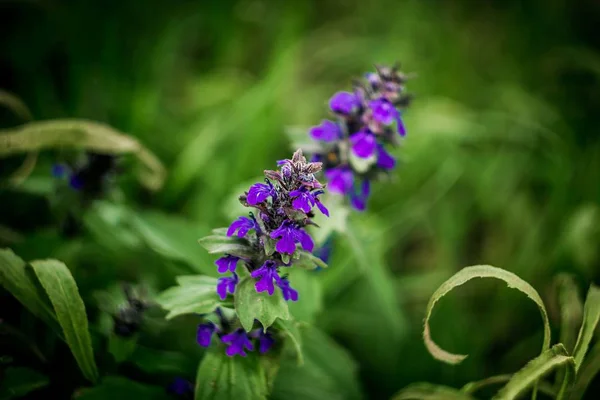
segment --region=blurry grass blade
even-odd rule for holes
[[[10,180],[11,185],[19,185],[25,181],[29,177],[33,171],[37,162],[38,156],[38,152],[33,152],[28,154],[23,162],[19,168],[11,175]]]
[[[456,389],[444,386],[425,383],[415,383],[403,389],[392,398],[392,400],[475,400],[468,393],[464,393]]]
[[[27,368],[19,367],[8,367],[3,373],[2,381],[0,385],[0,400],[7,400],[15,398],[21,398],[26,395],[49,384],[49,378],[36,371]]]
[[[303,365],[304,361],[302,349],[302,344],[300,331],[298,327],[298,323],[294,321],[286,321],[278,318],[274,325],[279,329],[284,332],[287,337],[291,342],[294,349],[296,353],[297,357],[298,366]]]
[[[24,121],[29,121],[33,119],[32,113],[26,105],[20,98],[13,94],[4,90],[0,90],[0,105],[7,108]]]
[[[277,318],[286,320],[290,318],[288,306],[282,295],[280,290],[275,290],[272,296],[265,292],[258,293],[255,288],[255,279],[250,277],[246,277],[236,287],[234,299],[235,309],[242,326],[247,332],[252,329],[255,319],[259,321],[263,326],[265,330],[274,323]]]
[[[242,399],[253,400],[267,400],[267,386],[266,377],[257,357],[252,353],[245,357],[228,357],[221,347],[212,347],[206,354],[200,363],[197,373],[195,387],[195,400],[238,400]]]
[[[575,367],[577,371],[582,363],[597,325],[600,318],[600,288],[591,284],[584,306],[583,322],[575,346],[573,353],[575,360]]]
[[[0,284],[7,290],[22,304],[32,313],[43,320],[56,330],[60,330],[54,312],[51,307],[46,298],[42,297],[35,284],[27,273],[26,269],[27,267],[25,262],[17,256],[9,249],[0,249]]]
[[[216,291],[217,279],[204,276],[193,276],[189,277],[178,277],[179,286],[172,287],[164,291],[157,296],[155,300],[161,307],[168,311],[166,318],[168,320],[180,315],[189,314],[205,314],[214,311],[220,303]]]
[[[511,374],[504,374],[490,377],[479,381],[471,382],[465,385],[461,389],[461,391],[468,394],[472,394],[488,386],[493,385],[507,383],[514,376]],[[555,392],[551,385],[545,382],[541,382],[538,387],[540,392],[550,397],[555,397]]]
[[[514,288],[525,294],[536,303],[539,309],[543,320],[544,328],[544,336],[542,348],[542,352],[549,348],[551,337],[550,327],[547,313],[544,304],[537,291],[528,283],[509,271],[494,267],[485,265],[465,267],[441,285],[431,297],[427,306],[423,335],[426,347],[432,356],[437,359],[452,364],[457,364],[463,361],[468,355],[455,354],[450,353],[440,348],[431,338],[429,323],[433,308],[438,301],[449,292],[456,287],[460,286],[473,279],[478,278],[492,278],[501,280],[507,283],[509,288]]]
[[[92,388],[82,390],[79,394],[75,395],[72,399],[81,400],[103,400],[107,399],[116,400],[130,400],[134,399],[155,400],[168,400],[170,397],[163,387],[147,385],[119,376],[106,376],[99,385]]]
[[[572,276],[567,274],[562,274],[557,277],[559,302],[561,314],[560,341],[565,347],[569,353],[572,353],[575,345],[578,330],[581,325],[583,312],[583,305],[579,295],[577,286]]]
[[[48,295],[62,329],[67,343],[85,377],[94,383],[99,378],[88,328],[88,322],[85,307],[80,295],[76,284],[69,270],[62,262],[55,260],[41,260],[30,262],[39,281]]]
[[[566,369],[565,379],[562,386],[557,394],[556,398],[561,399],[568,389],[573,383],[575,376],[575,368],[574,359],[570,357],[562,344],[558,344],[547,350],[530,362],[518,372],[514,374],[510,380],[493,398],[496,400],[511,400],[516,399],[528,389],[533,387],[539,379],[556,368],[562,367]]]
[[[165,178],[166,172],[161,162],[148,150],[139,143],[137,139],[126,135],[104,124],[86,120],[74,119],[62,119],[27,123],[15,128],[7,129],[0,131],[0,157],[21,153],[38,151],[53,148],[71,147],[80,148],[100,153],[117,154],[134,154],[144,167],[139,173],[139,180],[150,189],[157,190],[161,188]]]
[[[593,380],[600,372],[600,342],[596,342],[596,343],[577,371],[577,375],[575,383],[570,395],[569,400],[578,400],[582,399],[587,390],[588,387]]]

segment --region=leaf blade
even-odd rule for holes
[[[255,287],[255,280],[250,277],[246,277],[237,285],[234,298],[235,309],[243,328],[247,331],[251,331],[255,319],[259,321],[263,326],[265,330],[274,323],[277,318],[285,320],[291,319],[287,303],[283,298],[280,291],[276,290],[272,296],[265,292],[257,293]]]
[[[578,335],[577,341],[574,348],[573,354],[575,361],[575,367],[577,371],[582,363],[594,333],[596,327],[600,319],[600,288],[594,285],[591,285],[584,304],[583,319],[582,325]]]

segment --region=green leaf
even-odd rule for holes
[[[88,326],[88,322],[85,307],[80,295],[76,284],[69,270],[62,262],[55,260],[41,260],[30,262],[35,274],[48,295],[53,307],[67,343],[85,377],[94,383],[98,378],[98,373],[94,357]]]
[[[391,400],[475,400],[471,396],[456,389],[440,385],[436,385],[427,383],[415,383],[403,389],[394,396]]]
[[[137,335],[128,338],[124,337],[111,333],[108,338],[108,350],[113,356],[118,364],[125,361],[134,353],[136,347],[138,338]]]
[[[54,311],[42,292],[36,287],[35,282],[27,273],[27,267],[26,263],[9,249],[0,249],[0,284],[8,291],[33,314],[47,323],[56,331],[60,331]]]
[[[561,312],[560,341],[571,354],[575,345],[577,332],[582,323],[583,305],[579,295],[577,287],[573,279],[572,275],[566,274],[562,274],[557,277],[559,303]]]
[[[300,366],[294,358],[284,358],[282,362],[274,384],[270,399],[277,400],[312,400],[316,399],[339,400],[356,400],[362,398],[357,371],[357,365],[347,351],[318,329],[308,326],[300,326],[299,330],[301,335],[304,358],[304,364]]]
[[[256,355],[251,353],[246,357],[228,357],[221,347],[214,347],[210,349],[200,363],[197,373],[195,388],[195,400],[258,400],[267,398],[267,385],[265,375]]]
[[[265,292],[257,293],[255,287],[255,279],[250,277],[246,277],[239,282],[236,288],[234,299],[235,309],[243,328],[247,331],[251,331],[255,319],[259,321],[263,326],[265,330],[274,323],[277,318],[286,320],[290,318],[288,306],[280,291],[276,289],[272,296]]]
[[[295,320],[313,323],[318,314],[323,310],[323,293],[320,279],[321,275],[297,268],[290,268],[288,278],[293,288],[299,292],[299,301],[292,302],[288,302],[289,309]]]
[[[318,257],[310,253],[303,250],[297,250],[293,257],[297,259],[293,263],[293,267],[299,267],[303,269],[312,270],[316,269],[317,267],[326,268],[328,267],[326,263]]]
[[[217,278],[202,276],[181,276],[177,278],[179,285],[172,287],[160,293],[154,300],[163,308],[168,311],[166,318],[168,320],[184,314],[203,314],[212,312],[219,306],[220,301],[216,291]]]
[[[296,352],[298,365],[301,366],[304,362],[302,350],[302,341],[300,331],[297,322],[293,321],[286,321],[279,319],[274,323],[274,326],[282,331],[286,335],[295,351]]]
[[[598,373],[600,373],[600,341],[595,344],[577,372],[576,380],[573,388],[570,394],[569,400],[579,400],[583,398],[588,387]]]
[[[477,381],[468,383],[461,388],[461,392],[468,394],[472,394],[480,390],[485,387],[492,385],[500,384],[504,384],[511,380],[513,376],[512,374],[506,374],[502,375],[493,376]],[[540,392],[550,397],[555,397],[555,393],[554,389],[551,384],[544,382],[539,383],[539,388]]]
[[[263,236],[263,240],[265,253],[266,256],[270,256],[274,254],[276,250],[276,241],[267,236]]]
[[[509,288],[514,288],[525,294],[536,303],[539,309],[543,320],[544,328],[544,335],[542,347],[542,352],[549,348],[551,338],[550,327],[546,310],[542,300],[537,292],[533,287],[513,273],[499,268],[485,265],[478,265],[464,268],[442,284],[431,297],[427,306],[423,335],[426,347],[432,356],[438,360],[452,364],[457,364],[465,359],[468,355],[453,354],[441,349],[431,338],[429,322],[434,306],[440,299],[454,288],[463,284],[475,278],[493,278],[502,280],[507,283]]]
[[[562,367],[566,369],[565,380],[556,398],[561,399],[564,394],[572,384],[575,377],[575,365],[573,357],[570,357],[562,344],[558,344],[545,351],[539,356],[530,362],[518,372],[514,374],[510,380],[493,398],[496,400],[509,400],[516,399],[528,389],[533,387],[539,379],[551,371],[557,368]]]
[[[239,237],[227,237],[212,235],[199,239],[198,242],[211,254],[224,253],[244,258],[251,258],[254,254],[247,240]]]
[[[134,138],[126,135],[104,124],[80,119],[54,120],[30,122],[11,129],[0,130],[0,157],[54,148],[61,148],[65,147],[82,148],[98,153],[113,154],[135,154],[143,168],[138,171],[138,176],[142,184],[153,190],[160,189],[166,176],[165,168],[157,158]]]
[[[583,317],[583,321],[573,353],[575,361],[575,369],[578,370],[582,363],[597,325],[600,319],[600,288],[594,285],[591,285],[584,306]]]
[[[281,258],[284,264],[289,264],[292,257],[292,255],[285,253],[281,253]]]
[[[98,386],[91,388],[82,390],[80,393],[73,396],[73,399],[80,400],[130,400],[134,399],[155,400],[167,400],[171,398],[163,387],[148,385],[133,381],[123,377],[115,376],[109,376],[104,378]]]
[[[49,381],[48,377],[45,376],[36,371],[27,368],[17,367],[9,367],[4,371],[0,387],[0,400],[5,400],[22,397],[33,391],[34,391],[48,385]]]
[[[138,368],[148,374],[159,375],[186,375],[197,369],[197,359],[194,357],[180,351],[172,351],[158,350],[140,345],[138,344],[133,353],[129,358],[128,361],[134,364]]]

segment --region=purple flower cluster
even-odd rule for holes
[[[246,351],[254,351],[257,346],[261,354],[268,352],[276,342],[275,338],[275,334],[272,328],[267,329],[266,332],[261,329],[257,329],[248,333],[242,328],[237,328],[233,327],[232,321],[227,320],[219,310],[215,313],[219,316],[219,326],[211,321],[198,325],[197,336],[197,343],[204,348],[210,346],[214,336],[227,346],[225,354],[231,357],[237,355],[244,357],[247,355]]]
[[[370,193],[370,182],[383,173],[387,173],[395,167],[397,161],[386,151],[386,145],[395,145],[399,142],[398,138],[407,135],[401,116],[400,110],[408,106],[412,96],[404,94],[404,85],[407,78],[397,67],[388,67],[376,66],[376,72],[367,74],[364,80],[356,83],[353,92],[340,91],[329,100],[330,109],[337,121],[325,120],[310,129],[309,136],[318,142],[320,150],[313,154],[312,160],[322,162],[325,177],[328,182],[328,188],[331,192],[349,197],[353,207],[358,210],[364,210]]]
[[[308,162],[299,149],[291,159],[278,161],[279,170],[265,170],[265,183],[255,183],[240,199],[241,203],[256,210],[247,217],[243,216],[238,218],[228,227],[226,235],[240,241],[242,248],[248,250],[234,254],[229,253],[216,260],[217,271],[222,274],[230,272],[231,276],[218,278],[217,292],[223,301],[229,293],[233,294],[239,279],[236,273],[240,260],[252,277],[256,279],[255,287],[257,292],[266,292],[270,295],[274,294],[276,287],[280,290],[285,300],[298,301],[298,292],[292,288],[286,277],[280,275],[280,269],[291,267],[300,252],[313,252],[314,244],[310,235],[305,231],[305,227],[312,224],[313,208],[329,217],[329,212],[318,197],[324,193],[322,184],[313,175],[321,170],[321,162]],[[235,340],[233,336],[227,339]]]

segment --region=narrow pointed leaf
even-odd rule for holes
[[[584,306],[583,321],[573,353],[575,360],[576,370],[578,370],[582,363],[592,338],[597,325],[600,319],[600,288],[594,285],[591,285]]]
[[[559,301],[561,314],[560,335],[560,341],[571,354],[575,345],[578,330],[582,324],[583,305],[575,283],[572,276],[567,274],[563,274],[557,277]]]
[[[600,372],[600,342],[596,342],[588,355],[583,362],[578,370],[575,383],[570,395],[569,400],[579,400],[583,398],[589,385]]]

